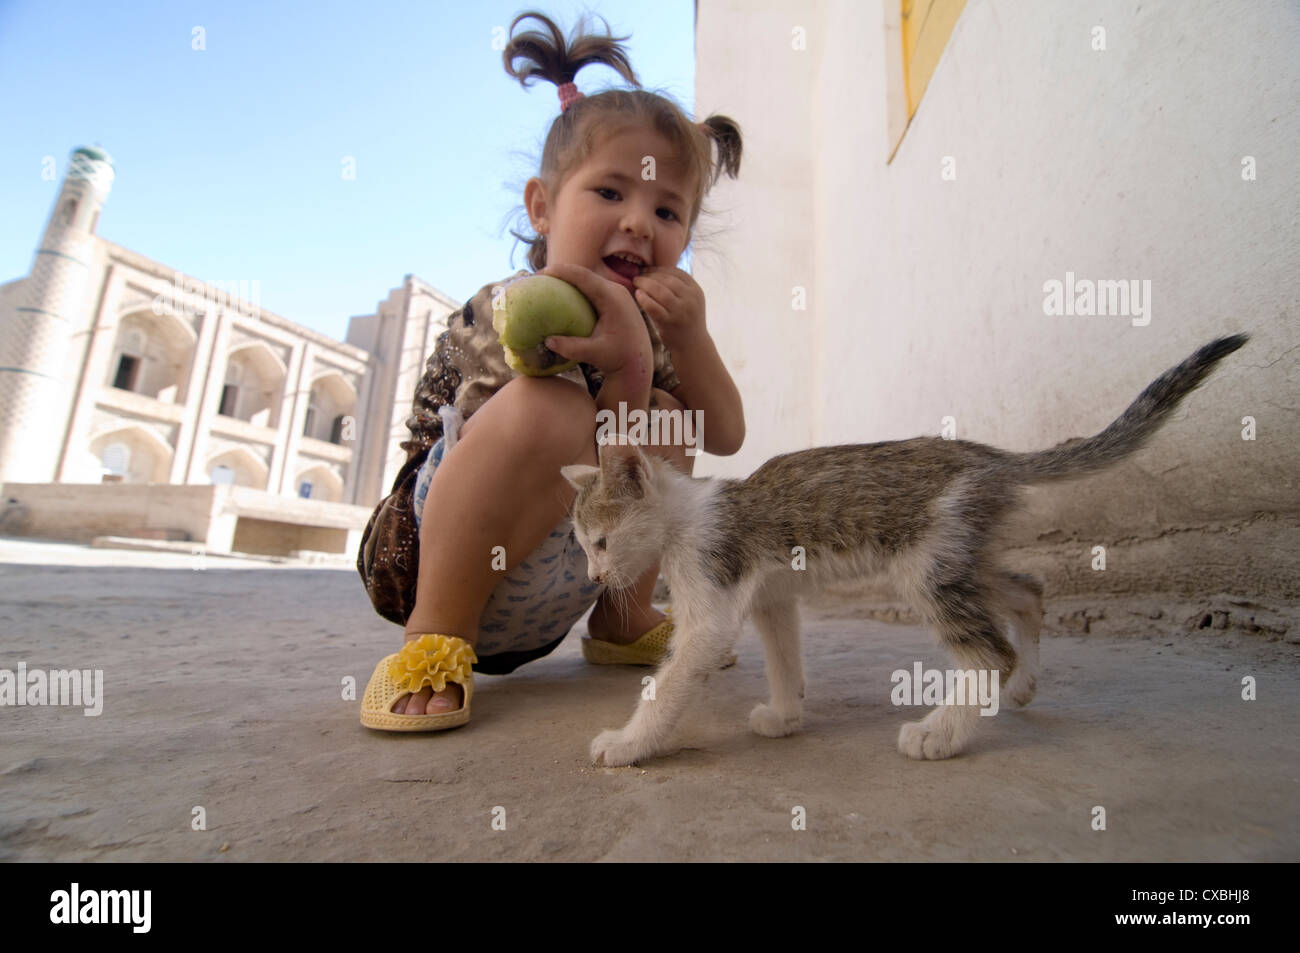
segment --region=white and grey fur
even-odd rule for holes
[[[999,530],[1018,501],[1020,486],[1076,478],[1104,469],[1138,450],[1223,357],[1245,344],[1246,334],[1214,340],[1152,383],[1120,417],[1098,435],[1034,453],[1013,453],[976,443],[932,437],[872,444],[822,447],[773,457],[746,479],[695,479],[633,446],[602,446],[599,467],[568,465],[562,474],[578,491],[574,505],[575,532],[587,555],[590,576],[616,589],[631,585],[657,561],[670,587],[676,628],[671,654],[657,673],[654,699],[641,701],[626,727],[598,734],[589,750],[594,761],[610,766],[625,765],[672,750],[672,734],[690,698],[731,649],[747,617],[752,617],[764,643],[770,700],[754,708],[748,721],[755,732],[772,738],[799,729],[804,687],[797,600],[833,582],[885,575],[938,633],[958,668],[997,671],[1006,696],[1021,706],[1035,694],[1043,589],[1037,580],[998,567]],[[980,720],[975,704],[955,705],[950,697],[921,720],[901,726],[899,751],[915,759],[947,759],[963,750]],[[795,546],[806,552],[806,571],[792,569]]]

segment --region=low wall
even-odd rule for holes
[[[346,529],[301,525],[241,516],[238,520],[232,544],[232,551],[242,553],[287,556],[302,552],[341,554],[349,552],[355,553],[360,541],[360,531],[350,531]],[[349,545],[355,534],[355,542]]]
[[[171,531],[214,552],[243,552],[287,556],[297,551],[337,553],[355,552],[371,510],[363,507],[278,496],[258,490],[222,485],[0,483],[0,533],[88,543],[97,536],[159,536]]]
[[[224,487],[206,486],[178,486],[151,484],[89,484],[7,483],[0,486],[0,502],[11,514],[5,527],[6,532],[17,535],[85,542],[99,536],[129,536],[140,530],[182,530],[191,541],[207,541],[217,507],[216,495]],[[14,501],[27,512],[14,514]]]

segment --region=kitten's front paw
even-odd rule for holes
[[[1017,706],[1023,707],[1034,699],[1036,692],[1036,676],[1030,675],[1022,677],[1018,670],[1008,682],[1006,689],[1009,699]]]
[[[915,760],[940,760],[948,758],[958,753],[952,739],[948,737],[932,722],[920,721],[902,724],[898,738],[898,748],[900,752]]]
[[[798,714],[788,718],[780,715],[767,705],[760,703],[751,712],[749,719],[751,730],[760,735],[767,737],[784,737],[796,732],[800,726],[800,718]]]
[[[602,731],[592,742],[590,748],[590,756],[594,764],[603,764],[607,767],[627,766],[649,753],[631,740],[623,729]]]

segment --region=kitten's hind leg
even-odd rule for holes
[[[1040,668],[1039,641],[1044,611],[1042,583],[1033,577],[1025,574],[1005,572],[996,576],[997,597],[1004,610],[1013,633],[1017,655],[1015,671],[1004,687],[1005,695],[1017,706],[1027,705],[1034,697]]]
[[[964,699],[953,693],[919,722],[905,723],[899,731],[898,750],[914,759],[939,760],[954,756],[964,750],[978,726],[982,711],[995,712],[999,693],[990,691],[989,706],[985,707],[978,690],[981,684],[992,691],[994,672],[1000,685],[1006,683],[1016,664],[1016,653],[1002,632],[994,608],[993,591],[981,582],[961,578],[945,583],[931,582],[924,593],[927,614],[950,653],[959,685],[964,691]],[[957,673],[972,673],[964,678]]]
[[[770,697],[769,703],[757,705],[750,714],[749,725],[755,733],[768,737],[782,737],[793,733],[800,728],[804,683],[800,639],[800,624],[797,600],[794,596],[780,597],[771,595],[760,598],[753,608],[753,620],[762,638]]]

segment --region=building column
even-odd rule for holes
[[[183,417],[177,433],[176,447],[169,479],[171,484],[183,484],[189,482],[190,456],[197,436],[201,409],[204,403],[205,387],[213,357],[218,321],[215,314],[209,311],[201,315],[198,340],[195,345],[188,377],[185,384],[185,397]],[[220,377],[224,380],[224,360]]]
[[[232,321],[231,317],[223,308],[216,311],[211,358],[207,366],[185,474],[184,483],[208,483],[205,467],[211,426],[219,408],[227,367]]]
[[[394,442],[393,433],[394,390],[396,374],[394,370],[398,356],[391,342],[392,334],[381,314],[376,326],[370,369],[370,379],[366,384],[368,403],[365,417],[360,420],[359,441],[363,469],[358,470],[355,500],[359,505],[372,506],[388,492],[389,485],[383,483],[390,444]],[[358,465],[354,453],[354,466]]]
[[[286,381],[286,398],[281,410],[279,436],[276,447],[278,462],[273,464],[269,490],[280,495],[296,495],[296,488],[293,484],[300,442],[310,398],[310,377],[315,361],[315,345],[306,341],[295,342]]]
[[[345,443],[352,454],[348,462],[345,477],[342,502],[355,503],[358,482],[361,478],[364,461],[363,449],[365,445],[363,430],[369,417],[372,387],[371,370],[372,365],[368,364],[365,372],[360,377],[356,400],[351,414],[354,424],[352,431],[354,437]]]
[[[61,452],[56,482],[77,482],[77,478],[86,476],[80,464],[83,454],[88,451],[88,439],[95,406],[114,348],[118,325],[117,314],[126,283],[117,265],[108,265],[101,286],[103,292],[98,310],[93,316],[83,362],[74,384],[74,395],[66,437]]]

